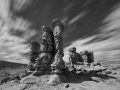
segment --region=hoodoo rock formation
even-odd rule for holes
[[[34,78],[37,76],[52,74],[51,75],[46,83],[50,85],[56,85],[60,83],[66,82],[70,78],[76,77],[76,75],[78,75],[77,77],[83,75],[83,76],[86,75],[94,76],[95,75],[106,75],[112,73],[112,71],[109,66],[102,64],[104,63],[95,62],[94,59],[94,55],[92,51],[87,51],[87,50],[79,52],[81,53],[76,52],[76,47],[72,47],[68,49],[69,53],[69,63],[66,63],[64,59],[63,61],[64,52],[63,51],[63,35],[64,27],[62,23],[61,23],[59,19],[55,19],[54,21],[53,19],[52,25],[54,29],[55,30],[51,30],[49,27],[43,26],[42,28],[43,32],[41,41],[40,43],[35,41],[31,41],[30,46],[31,51],[30,52],[30,62],[28,66],[29,67],[29,71],[31,71],[33,76],[34,77],[27,77],[30,78]],[[47,72],[47,73],[44,72],[48,71]],[[27,78],[26,76],[25,78]]]

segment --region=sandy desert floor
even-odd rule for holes
[[[51,86],[47,84],[46,84],[49,79],[52,76],[50,75],[44,75],[37,77],[30,75],[26,77],[32,79],[25,82],[30,82],[26,84],[27,83],[20,83],[20,80],[16,79],[14,79],[6,83],[1,84],[0,86],[0,90],[120,90],[120,68],[116,69],[118,70],[113,70],[113,72],[117,72],[113,74],[113,73],[106,76],[106,75],[99,76],[87,75],[71,76],[73,78],[69,78],[67,81],[67,82],[59,84],[55,86]],[[15,76],[13,75],[18,75],[24,73],[24,69],[25,71],[24,67],[23,69],[16,69],[10,70],[12,69],[8,70],[1,70],[0,73],[1,71],[1,76],[2,78],[2,73],[7,72],[12,75]],[[119,64],[118,65],[114,64],[111,66],[118,66]]]

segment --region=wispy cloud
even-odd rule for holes
[[[120,8],[119,6],[111,12],[103,21],[102,24],[104,25],[98,28],[99,32],[98,34],[88,37],[84,39],[80,39],[76,41],[75,41],[69,46],[64,49],[65,53],[65,55],[64,60],[68,60],[68,48],[70,47],[74,47],[72,46],[76,47],[78,52],[82,51],[83,50],[87,50],[94,51],[95,55],[95,59],[98,60],[120,60],[117,58],[120,58],[120,34],[119,36],[120,32]],[[76,21],[78,19],[73,19],[72,23]],[[92,40],[91,44],[86,42],[90,42]],[[106,38],[107,36],[107,39],[103,39],[101,38]],[[86,44],[84,43],[88,43]]]
[[[61,18],[61,21],[65,26],[69,18],[67,15],[66,18],[65,16],[62,20]]]
[[[71,2],[63,8],[63,13],[65,13],[71,9],[74,5],[73,2]]]
[[[12,5],[14,10],[19,11],[23,10],[24,9],[31,4],[32,0],[12,0],[11,2],[14,4]]]
[[[83,12],[81,13],[72,19],[70,20],[68,24],[70,25],[74,23],[80,19],[85,15],[87,14],[87,12]]]
[[[30,27],[32,25],[32,23],[24,19],[25,18],[19,17],[15,15],[13,16],[13,13],[12,10],[10,9],[11,4],[13,5],[16,4],[16,6],[15,7],[17,8],[18,7],[18,9],[17,10],[20,10],[22,8],[22,5],[23,5],[28,2],[28,0],[22,0],[23,2],[20,2],[20,0],[15,0],[18,1],[19,1],[13,4],[11,3],[12,2],[12,0],[0,0],[0,58],[1,58],[1,60],[6,60],[6,61],[14,61],[15,62],[24,63],[29,61],[27,61],[28,60],[28,58],[24,56],[24,54],[29,52],[29,45],[28,44],[25,44],[30,38],[36,34],[36,31]],[[17,35],[17,33],[21,35]],[[19,4],[16,4],[16,3],[19,3]],[[14,19],[13,18],[14,17]]]
[[[87,2],[84,2],[86,3],[82,5],[85,6],[89,4],[92,0],[87,0]]]

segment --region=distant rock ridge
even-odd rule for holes
[[[28,66],[25,64],[16,63],[12,62],[4,61],[0,61],[0,69],[9,68],[18,68],[24,66]]]

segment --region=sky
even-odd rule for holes
[[[68,48],[72,47],[76,47],[78,53],[81,51],[86,50],[93,51],[95,56],[94,56],[96,61],[119,61],[120,59],[120,34],[119,36],[120,30],[120,0],[0,0],[0,56],[1,60],[9,61],[13,62],[22,63],[27,63],[30,61],[28,60],[30,48],[29,47],[29,42],[33,40],[40,42],[41,41],[42,29],[41,29],[43,25],[50,27],[53,31],[52,22],[55,18],[59,18],[60,20],[64,25],[63,39],[64,43],[64,53],[65,55],[63,59],[68,62]]]

